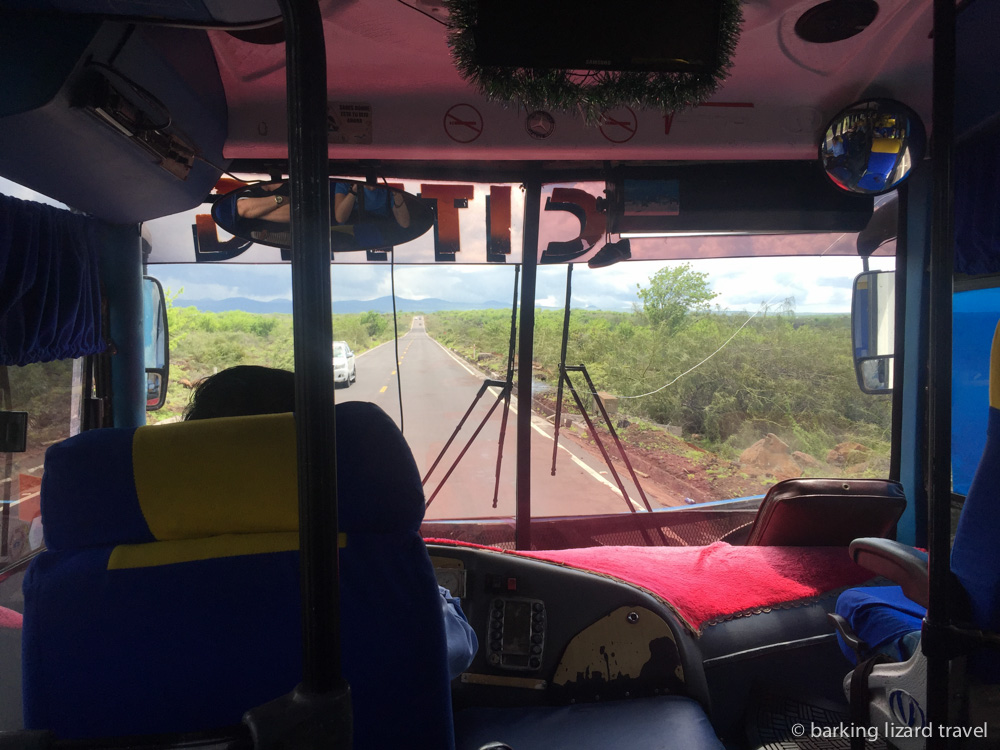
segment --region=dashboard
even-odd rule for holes
[[[470,668],[452,685],[456,708],[484,705],[523,705],[583,702],[669,694],[686,695],[705,703],[708,693],[698,645],[693,635],[672,616],[668,607],[643,591],[622,582],[548,562],[481,548],[428,544],[428,549],[439,583],[461,599],[463,609],[479,640],[480,648]]]

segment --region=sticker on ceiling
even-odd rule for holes
[[[469,143],[479,138],[483,131],[483,118],[476,108],[467,104],[458,104],[448,109],[444,117],[444,129],[450,139],[459,143]]]
[[[637,117],[630,107],[621,107],[603,112],[600,117],[599,126],[601,134],[609,141],[613,143],[625,143],[634,137],[638,128]]]
[[[363,145],[372,143],[372,105],[367,103],[353,103],[329,102],[327,123],[328,133],[328,144],[339,144]]]
[[[529,114],[526,119],[525,124],[526,129],[529,135],[536,139],[546,139],[554,133],[555,125],[555,119],[549,112],[542,110],[537,110]]]

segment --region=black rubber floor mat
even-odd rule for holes
[[[859,734],[865,737],[867,750],[886,750],[886,744],[874,727],[856,728],[852,726],[846,709],[835,705],[809,704],[791,697],[768,694],[762,696],[756,703],[748,708],[746,720],[746,730],[749,747],[758,750],[850,750],[852,737]]]

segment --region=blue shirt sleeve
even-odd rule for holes
[[[478,649],[478,639],[461,608],[460,600],[452,596],[447,588],[439,586],[439,591],[442,598],[442,610],[447,644],[448,662],[450,678],[454,679],[468,669]]]

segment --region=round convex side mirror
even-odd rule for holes
[[[914,165],[923,158],[926,142],[925,129],[918,115],[910,108],[896,101],[887,99],[873,99],[854,104],[839,113],[825,129],[819,147],[819,159],[829,179],[840,188],[850,192],[868,195],[878,195],[892,190],[908,177]]]

